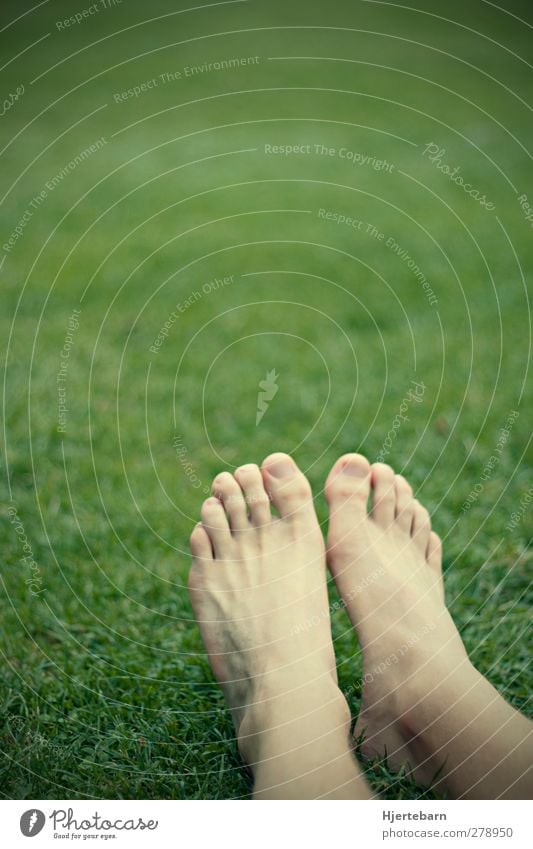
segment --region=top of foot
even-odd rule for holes
[[[193,560],[190,576],[191,599],[213,671],[224,692],[232,714],[242,753],[247,758],[244,738],[252,736],[253,716],[264,706],[283,703],[285,713],[305,698],[306,710],[313,711],[317,692],[336,703],[340,694],[336,686],[335,662],[330,627],[326,579],[325,546],[315,512],[309,483],[291,458],[283,454],[273,454],[265,460],[261,469],[253,464],[240,467],[233,475],[225,471],[214,479],[211,497],[202,505],[200,525],[195,528],[191,537]],[[271,502],[279,513],[278,518],[271,514]]]
[[[328,563],[356,631],[363,651],[362,707],[354,734],[365,736],[361,751],[367,756],[387,754],[390,766],[398,766],[409,761],[418,780],[429,782],[439,766],[435,758],[426,759],[413,749],[412,740],[422,729],[412,727],[413,715],[420,724],[425,721],[420,699],[429,695],[447,671],[467,661],[465,650],[445,605],[441,569],[441,541],[432,530],[429,513],[413,496],[412,488],[404,478],[382,463],[370,464],[364,456],[353,454],[340,458],[330,472],[325,490],[330,512],[328,544]]]

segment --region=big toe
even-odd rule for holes
[[[367,506],[370,490],[370,464],[364,456],[357,454],[348,454],[339,458],[329,473],[325,486],[325,494],[329,507],[330,514],[329,518],[328,547],[330,557],[335,558],[349,552],[353,544],[352,534],[354,530],[367,516]]]
[[[193,558],[197,561],[209,564],[213,559],[213,554],[211,542],[207,533],[200,523],[198,523],[193,530],[190,537],[190,547]]]
[[[267,457],[262,464],[262,471],[265,487],[282,519],[298,522],[311,522],[315,525],[317,521],[313,503],[311,487],[307,479],[289,455],[277,453]]]
[[[325,493],[331,512],[331,519],[338,512],[342,513],[346,509],[365,512],[370,490],[370,464],[364,456],[359,454],[346,454],[337,461],[329,473],[325,486]]]
[[[394,519],[396,511],[396,500],[395,477],[394,473],[391,467],[382,463],[374,463],[372,467],[372,472],[371,476],[373,492],[372,516],[375,522],[386,531],[389,528]]]

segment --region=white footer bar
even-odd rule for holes
[[[10,800],[0,802],[1,844],[6,847],[31,846],[37,849],[41,847],[70,845],[125,847],[191,847],[225,849],[319,849],[349,849],[381,847],[407,847],[425,849],[430,846],[471,847],[501,847],[505,849],[525,849],[531,847],[529,819],[530,802],[465,802],[400,801],[394,802],[363,801],[343,802],[162,801],[90,801]]]

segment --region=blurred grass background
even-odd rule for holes
[[[188,6],[181,2],[110,2],[68,27],[60,23],[91,5],[50,1],[40,4],[2,3],[0,27],[4,113],[1,118],[1,331],[5,346],[2,502],[2,794],[14,798],[238,798],[250,793],[221,696],[213,682],[186,596],[187,539],[213,475],[278,450],[291,452],[312,481],[321,522],[327,519],[321,488],[332,462],[344,451],[359,450],[376,459],[413,381],[425,384],[424,396],[395,433],[387,460],[410,479],[444,540],[447,598],[475,665],[519,708],[528,711],[527,621],[532,509],[527,503],[514,528],[505,528],[531,485],[529,286],[533,255],[533,233],[517,198],[533,195],[531,180],[531,6],[509,1],[502,10],[487,2],[421,3],[418,9],[378,2],[234,2]],[[337,610],[333,622],[340,681],[358,713],[360,657],[346,618]],[[378,762],[367,767],[368,778],[385,798],[418,798],[428,792]],[[68,353],[65,429],[58,433],[58,381],[70,317],[75,309],[82,311]],[[440,158],[496,206],[487,211],[423,154],[430,142],[445,151]],[[7,511],[14,506],[39,570],[41,593],[31,594],[19,535]],[[279,391],[258,428],[255,423],[258,384],[272,368],[279,374]],[[390,237],[416,262],[438,299],[432,306],[410,267],[386,245]],[[242,57],[260,57],[255,64],[186,76],[186,68]],[[354,164],[339,155],[342,148],[390,163],[390,169]],[[265,145],[310,145],[311,154],[268,155]],[[319,217],[321,208],[361,221],[359,229]],[[157,353],[150,350],[171,313],[179,313]],[[500,452],[495,449],[513,409],[520,412]],[[72,169],[68,163],[102,137],[106,141]],[[8,241],[26,212],[27,221],[12,246]],[[496,452],[497,462],[483,481],[484,466]],[[332,156],[316,155],[314,145],[335,149]],[[46,185],[66,168],[67,174],[52,190]],[[233,275],[230,285],[208,284]],[[145,83],[139,96],[122,96]]]

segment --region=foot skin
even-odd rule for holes
[[[361,751],[366,758],[387,755],[389,765],[396,768],[409,763],[416,781],[430,783],[442,766],[442,757],[427,750],[423,743],[425,724],[442,710],[442,702],[435,706],[433,702],[442,698],[439,684],[451,674],[455,677],[461,669],[467,677],[472,669],[457,630],[445,606],[441,568],[441,545],[439,537],[432,531],[428,511],[417,502],[407,481],[386,465],[378,463],[371,465],[362,455],[345,455],[335,464],[328,478],[325,491],[330,510],[328,545],[329,566],[359,639],[363,655],[363,685],[361,710],[354,732],[355,737],[364,736]]]
[[[214,479],[212,496],[202,505],[201,524],[195,527],[190,540],[193,559],[189,582],[191,601],[215,677],[221,686],[232,715],[240,752],[254,774],[256,796],[265,798],[354,797],[351,784],[356,768],[349,750],[349,709],[337,685],[327,595],[325,549],[308,482],[288,455],[275,454],[266,459],[261,470],[255,465],[242,466],[232,475],[226,472]],[[332,779],[332,770],[340,765],[350,774]],[[271,516],[270,500],[280,516]],[[304,627],[310,621],[318,623],[311,628]]]

